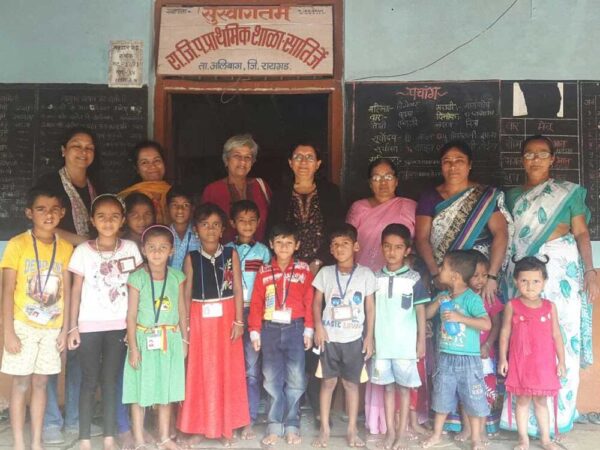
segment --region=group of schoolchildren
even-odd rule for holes
[[[516,396],[516,418],[522,450],[528,447],[527,426],[529,404],[533,398],[543,448],[551,448],[547,397],[553,397],[560,387],[559,376],[565,372],[563,346],[554,305],[540,297],[547,276],[544,262],[530,256],[517,262],[514,276],[520,295],[505,305],[502,325],[499,313],[504,307],[497,299],[488,305],[480,296],[487,277],[488,260],[474,250],[448,252],[441,265],[438,282],[447,288],[432,299],[429,289],[409,263],[412,241],[407,227],[392,223],[383,230],[380,247],[386,264],[376,273],[354,261],[358,246],[356,228],[344,223],[330,231],[330,250],[337,263],[312,274],[308,264],[293,257],[300,244],[294,229],[281,223],[269,231],[269,248],[253,239],[260,219],[255,203],[245,200],[232,204],[230,219],[214,204],[199,205],[193,213],[191,197],[174,187],[168,198],[172,226],[153,225],[152,203],[132,193],[125,202],[110,193],[95,198],[90,215],[98,237],[73,248],[54,233],[64,211],[61,195],[40,188],[30,191],[26,213],[33,228],[11,239],[2,258],[5,344],[1,372],[14,375],[10,407],[15,449],[24,449],[25,393],[31,385],[32,448],[40,448],[47,376],[61,372],[61,351],[79,348],[83,374],[80,397],[79,448],[91,448],[90,431],[98,381],[102,386],[104,448],[114,449],[118,411],[129,404],[136,450],[148,445],[146,407],[155,406],[158,448],[178,449],[190,442],[172,440],[176,416],[179,431],[216,437],[194,424],[194,415],[209,415],[230,445],[231,428],[243,427],[242,438],[254,438],[252,427],[257,418],[262,387],[268,393],[267,428],[262,444],[275,447],[282,437],[290,445],[300,443],[300,403],[306,387],[305,350],[320,354],[316,376],[321,379],[319,435],[312,445],[326,448],[330,435],[330,410],[336,383],[341,379],[348,413],[347,442],[350,447],[366,446],[358,435],[359,385],[366,381],[385,386],[385,418],[388,431],[381,444],[386,449],[406,449],[414,435],[409,426],[410,408],[425,377],[421,365],[426,352],[427,320],[439,315],[438,352],[433,380],[432,407],[435,413],[433,433],[421,443],[425,448],[438,444],[449,412],[462,414],[463,433],[477,450],[486,443],[485,419],[490,413],[490,397],[494,398],[495,371],[506,377],[506,392]],[[231,363],[211,383],[223,383],[237,371],[237,354],[207,336],[214,332],[233,342],[242,338],[245,385],[233,393],[207,387],[201,380],[219,352]],[[217,405],[243,393],[236,420],[224,416],[234,413]],[[219,239],[228,224],[236,229],[237,239],[223,246]],[[184,402],[178,413],[171,405]]]

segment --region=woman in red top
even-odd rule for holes
[[[269,205],[271,197],[271,190],[264,180],[260,178],[249,178],[248,175],[257,157],[258,146],[250,134],[232,136],[224,144],[222,158],[228,173],[227,177],[210,184],[204,189],[201,200],[203,204],[209,202],[217,205],[228,214],[233,203],[240,200],[252,200],[257,204],[260,214],[260,221],[254,238],[258,241],[263,241],[265,236],[265,229],[267,221]],[[235,230],[229,226],[223,232],[223,242],[231,242],[235,236]]]

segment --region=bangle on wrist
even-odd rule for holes
[[[182,339],[183,342],[189,345],[189,341],[188,340]]]
[[[487,274],[487,278],[492,280],[496,281],[498,280],[498,276],[496,275],[491,274]]]
[[[242,327],[244,326],[244,322],[242,321],[238,321],[234,320],[233,323],[234,325],[238,326],[242,326]]]
[[[78,326],[76,326],[72,328],[67,332],[67,335],[72,333],[73,331],[78,330]]]
[[[589,273],[594,273],[592,274],[596,275],[596,269],[592,268],[584,271],[584,276],[588,274]]]

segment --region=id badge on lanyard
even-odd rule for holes
[[[207,303],[202,303],[202,318],[217,318],[223,316],[223,304],[220,302],[211,302]]]
[[[151,297],[155,320],[155,325],[157,325],[159,320],[160,314],[163,308],[163,304],[168,275],[168,268],[165,269],[165,273],[163,285],[160,296],[158,300],[158,307],[156,304],[156,299],[154,287],[154,282],[151,270],[148,266],[148,272],[150,277],[152,298]],[[158,328],[154,328],[150,334],[146,336],[146,344],[147,350],[158,350],[162,348],[162,331]]]
[[[352,307],[348,305],[340,305],[342,306],[332,307],[332,316],[333,320],[340,321],[351,320],[353,317]]]
[[[349,305],[345,305],[343,304],[356,267],[354,266],[347,282],[345,290],[342,290],[340,281],[339,277],[339,273],[337,264],[335,268],[336,279],[340,296],[341,296],[340,304],[332,307],[332,316],[333,320],[339,321],[343,321],[352,320],[353,314],[352,307]]]
[[[162,335],[160,331],[161,330],[153,330],[151,334],[146,337],[146,340],[147,350],[160,350],[162,346]]]
[[[272,265],[271,268],[272,278],[274,286],[276,300],[275,305],[275,309],[272,314],[271,322],[281,324],[290,324],[292,320],[292,309],[286,306],[287,299],[294,275],[295,267],[295,262],[292,262],[292,269],[287,287],[285,281],[285,271],[282,271],[282,278],[283,300],[281,303],[279,308],[277,308],[278,298],[277,286],[275,280],[275,276]]]

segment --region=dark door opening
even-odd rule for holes
[[[172,95],[172,125],[173,151],[175,155],[175,182],[194,193],[200,193],[206,185],[226,175],[222,157],[223,143],[234,134],[251,133],[259,146],[258,158],[249,176],[265,178],[273,190],[281,187],[291,176],[287,160],[290,148],[299,141],[306,140],[313,142],[320,147],[323,163],[319,172],[327,175],[330,152],[327,146],[328,140],[329,94],[207,94],[188,93]]]

